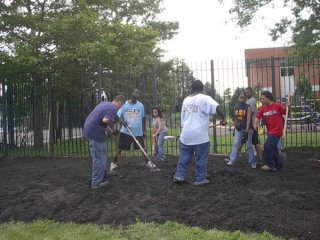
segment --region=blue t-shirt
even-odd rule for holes
[[[103,118],[107,118],[110,120],[115,120],[117,117],[117,109],[113,103],[109,102],[102,102],[96,106],[93,110],[87,117],[84,126],[83,135],[85,138],[100,142],[106,141],[106,136],[105,132],[107,125],[103,123]]]
[[[145,115],[144,106],[141,102],[137,101],[135,104],[131,104],[129,101],[125,101],[127,102],[119,109],[117,114],[119,118],[123,118],[128,124],[128,125],[134,136],[143,136],[142,121],[142,120]],[[129,131],[123,126],[122,127],[120,131],[123,133],[130,135]]]

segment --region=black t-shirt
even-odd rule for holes
[[[234,107],[235,115],[235,128],[239,131],[246,129],[247,122],[247,118],[248,108],[251,106],[245,103],[243,104],[239,104],[239,103]]]

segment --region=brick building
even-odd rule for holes
[[[288,52],[289,48],[260,48],[256,49],[245,49],[246,77],[247,75],[248,86],[253,87],[260,86],[264,90],[268,90],[272,92],[276,98],[280,99],[295,93],[298,81],[304,80],[310,83],[313,97],[320,99],[320,76],[319,72],[320,66],[320,57],[315,58],[311,57],[309,58],[289,57]]]

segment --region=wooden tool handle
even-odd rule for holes
[[[282,138],[285,138],[287,127],[288,114],[289,110],[289,106],[286,106],[286,110],[285,119],[284,125]],[[288,102],[291,102],[291,97],[289,94],[288,99],[287,103]]]

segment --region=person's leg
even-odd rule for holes
[[[275,167],[276,169],[281,171],[282,169],[283,171],[283,163],[280,157],[279,151],[280,153],[282,146],[283,142],[282,144],[283,139],[279,138],[281,137],[273,136],[275,137],[274,142],[275,145],[274,150],[274,159]]]
[[[105,168],[106,170],[107,158],[107,147],[106,142],[97,142],[93,140],[89,140],[90,152],[90,153],[92,157],[92,175],[91,186],[96,186],[100,183],[101,183],[106,173]]]
[[[262,153],[263,155],[261,146],[258,142],[258,144],[253,145],[255,146],[255,148],[257,155],[257,159],[260,163],[262,160]]]
[[[186,145],[181,142],[180,143],[180,153],[179,157],[176,171],[174,177],[179,179],[184,180],[186,179],[189,166],[189,165],[194,153],[194,145]]]
[[[239,131],[235,129],[234,134],[234,140],[231,154],[230,155],[230,164],[232,164],[236,161],[239,147],[241,143],[242,131]]]
[[[195,146],[195,156],[196,168],[195,179],[195,183],[201,183],[205,181],[207,176],[207,167],[209,154],[210,142],[208,142],[206,143],[200,144]]]
[[[268,136],[264,145],[263,157],[266,164],[268,166],[271,168],[274,168],[276,164],[275,160],[279,162],[281,160],[277,160],[279,159],[279,154],[277,145],[279,141],[279,136],[269,135]]]
[[[132,143],[132,138],[130,135],[122,133],[120,133],[117,146],[116,147],[116,155],[113,160],[113,161],[110,165],[110,172],[114,171],[120,164],[120,158],[122,150],[129,151],[131,147]]]
[[[252,143],[254,145],[256,153],[256,160],[261,162],[262,160],[262,150],[260,144],[258,131],[257,130],[253,130]]]
[[[163,132],[165,133],[160,133],[156,140],[157,140],[157,144],[158,150],[157,159],[161,161],[167,160],[166,159],[166,155],[164,149],[164,138],[167,134],[167,132]]]
[[[248,135],[247,143],[247,147],[248,161],[252,168],[256,168],[256,159],[254,155],[253,145],[252,144],[253,130],[250,129]]]

